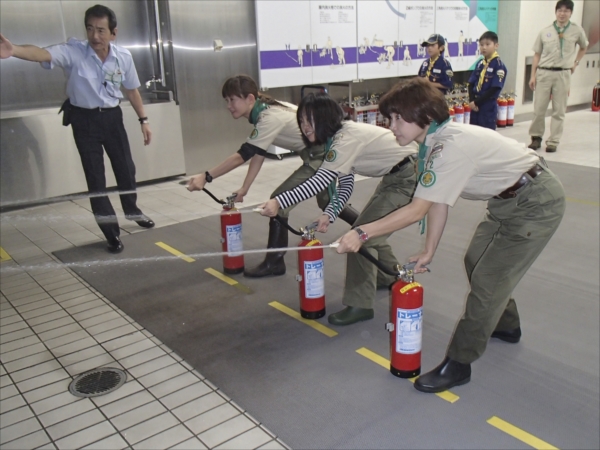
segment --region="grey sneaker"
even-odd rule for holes
[[[534,150],[538,150],[541,147],[542,143],[542,138],[540,137],[533,136],[531,137],[532,141],[531,143],[528,147]]]
[[[546,152],[548,152],[552,153],[557,151],[557,146],[552,144],[547,144],[546,148]]]

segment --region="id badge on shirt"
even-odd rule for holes
[[[115,69],[117,70],[113,73],[105,73],[105,81],[109,82],[115,86],[118,87],[121,85],[123,77],[123,72],[119,69]]]

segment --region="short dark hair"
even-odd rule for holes
[[[302,116],[306,115],[307,119],[314,123],[315,142],[311,143],[302,132],[302,138],[306,146],[319,145],[325,144],[329,138],[331,138],[342,128],[342,124],[344,117],[344,113],[340,105],[326,93],[309,93],[300,101],[297,111],[297,120],[299,127],[301,124]]]
[[[386,118],[391,119],[391,114],[395,113],[400,115],[404,121],[417,124],[419,127],[424,128],[430,124],[432,120],[440,123],[446,120],[449,116],[449,110],[444,95],[426,79],[418,77],[405,82],[398,83],[387,93],[381,99],[379,105],[379,109]]]
[[[483,40],[489,40],[496,44],[498,43],[498,36],[495,32],[491,31],[487,31],[483,33],[479,39],[480,43]]]
[[[574,2],[571,0],[559,0],[556,4],[555,11],[561,8],[561,7],[565,7],[571,11],[571,13],[574,9]]]
[[[88,18],[91,17],[102,18],[106,17],[108,20],[109,29],[112,34],[114,34],[114,30],[117,26],[117,22],[116,15],[113,10],[105,6],[97,4],[93,6],[86,10],[84,20],[84,24],[87,28],[88,24]]]

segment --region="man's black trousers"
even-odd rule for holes
[[[120,234],[118,223],[115,212],[107,195],[97,196],[93,195],[106,192],[106,183],[103,153],[105,149],[111,163],[119,191],[132,191],[136,190],[135,169],[126,132],[123,123],[122,109],[118,107],[107,109],[86,109],[74,107],[71,112],[71,124],[76,145],[80,155],[86,179],[89,192],[92,196],[90,200],[92,211],[101,230],[109,241]],[[140,216],[142,213],[136,204],[138,196],[134,193],[119,195],[125,216]]]

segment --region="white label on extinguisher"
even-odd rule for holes
[[[507,118],[510,119],[514,119],[515,106],[513,105],[509,105],[508,108]]]
[[[304,273],[305,295],[307,299],[324,297],[324,280],[323,259],[315,261],[304,261]]]
[[[456,112],[454,121],[456,121],[458,123],[464,123],[464,114],[461,113],[457,113]]]
[[[464,123],[469,124],[470,124],[470,119],[471,113],[469,112],[465,112],[464,115]]]
[[[498,119],[501,120],[506,120],[507,118],[507,106],[502,106],[498,108]]]
[[[243,250],[242,229],[241,223],[234,225],[226,225],[226,236],[227,244],[228,256],[232,257],[235,256],[239,256]]]
[[[422,337],[422,308],[416,309],[397,309],[396,340],[396,346],[395,350],[397,353],[408,354],[414,354],[421,351]]]

